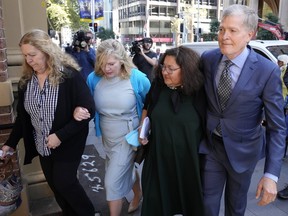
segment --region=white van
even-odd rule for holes
[[[269,59],[274,62],[277,63],[277,56],[281,54],[287,54],[288,56],[288,41],[284,40],[253,40],[249,42],[249,44],[253,49],[255,51],[268,59]],[[201,42],[187,43],[181,45],[186,46],[194,50],[200,54],[201,55],[204,51],[217,48],[219,47],[217,41],[209,41],[205,42]]]

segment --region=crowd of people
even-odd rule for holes
[[[65,53],[54,43],[46,32],[37,29],[27,32],[21,39],[19,45],[24,58],[23,65],[23,73],[18,86],[19,97],[15,124],[8,140],[2,148],[2,160],[6,157],[8,152],[16,149],[21,137],[24,141],[25,149],[24,165],[30,163],[34,157],[39,156],[42,169],[47,181],[55,196],[64,216],[87,216],[102,215],[94,207],[77,177],[77,171],[85,146],[90,120],[94,121],[96,136],[101,137],[106,156],[105,163],[105,179],[104,183],[110,216],[120,216],[125,196],[133,190],[134,196],[128,208],[128,214],[136,211],[142,203],[141,216],[160,215],[167,216],[178,215],[219,216],[222,193],[224,196],[225,216],[244,216],[247,204],[247,195],[253,173],[259,159],[265,158],[265,165],[262,177],[257,186],[256,197],[259,206],[265,206],[275,201],[277,194],[277,183],[280,175],[283,156],[286,150],[287,125],[285,103],[287,99],[288,74],[287,69],[288,55],[278,56],[278,65],[256,53],[248,44],[257,30],[258,16],[256,12],[247,6],[235,4],[226,8],[223,12],[218,34],[219,48],[207,51],[200,56],[197,52],[183,46],[168,49],[163,53],[150,51],[153,44],[152,38],[144,38],[137,54],[131,59],[125,48],[117,39],[103,40],[97,48],[97,55],[92,46],[93,35],[80,31],[75,36],[73,49],[67,49]],[[143,123],[148,117],[150,124],[148,137],[144,138],[139,136],[142,131]],[[140,176],[134,159],[141,154],[143,161],[143,170]],[[137,131],[134,145],[127,141],[127,134]],[[278,197],[288,200],[288,186],[278,193]]]

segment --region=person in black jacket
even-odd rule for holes
[[[184,46],[179,47],[166,50],[159,62],[159,66],[155,67],[155,78],[147,95],[145,101],[142,114],[141,127],[144,118],[148,116],[150,120],[150,133],[148,140],[140,139],[141,144],[144,145],[146,153],[143,166],[142,177],[143,202],[141,216],[160,215],[195,215],[200,216],[204,215],[204,209],[200,176],[200,169],[198,149],[199,144],[205,137],[205,133],[206,99],[204,89],[204,77],[200,70],[200,57],[196,52]]]
[[[151,50],[153,44],[153,40],[150,38],[146,38],[142,39],[142,45],[139,46],[139,52],[136,53],[133,58],[133,62],[141,72],[145,73],[151,82],[153,82],[152,81],[154,77],[153,70],[154,66],[156,66],[158,62],[156,53],[152,51]]]
[[[28,32],[21,38],[19,45],[24,58],[23,67],[23,75],[20,80],[18,88],[19,98],[17,106],[17,117],[13,129],[9,138],[2,148],[3,152],[2,159],[5,158],[8,151],[14,151],[20,139],[24,138],[25,154],[24,164],[29,164],[35,156],[39,156],[42,169],[46,179],[54,194],[57,202],[62,210],[64,216],[95,216],[95,211],[93,205],[77,178],[77,171],[85,146],[86,138],[88,134],[89,124],[90,119],[94,117],[95,107],[93,99],[87,86],[79,71],[79,67],[75,60],[67,54],[63,53],[59,47],[53,43],[48,34],[44,31],[35,29]],[[91,114],[89,118],[81,122],[74,120],[73,113],[76,106],[80,106]]]

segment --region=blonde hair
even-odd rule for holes
[[[100,43],[100,44],[97,49],[96,62],[95,67],[95,71],[96,75],[100,76],[104,76],[104,72],[101,68],[101,67],[106,65],[107,59],[109,56],[113,56],[118,60],[119,60],[121,64],[121,68],[120,77],[123,79],[127,79],[130,77],[131,69],[136,67],[133,63],[131,58],[127,53],[124,47],[118,40],[112,39],[107,39]]]
[[[49,74],[48,78],[51,85],[54,86],[58,85],[62,80],[63,74],[61,71],[63,66],[75,68],[79,72],[80,68],[76,61],[69,55],[63,52],[60,47],[55,44],[47,33],[42,30],[37,29],[33,29],[22,36],[22,37],[19,43],[20,48],[23,44],[28,44],[34,47],[40,51],[45,55],[47,60],[46,63],[47,70]],[[32,67],[30,66],[24,58],[23,63],[23,75],[19,82],[20,87],[25,86],[27,82],[31,79],[34,72]]]

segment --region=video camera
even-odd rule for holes
[[[73,39],[72,46],[74,47],[78,47],[82,49],[86,48],[86,45],[87,47],[89,40],[92,38],[87,36],[86,36],[85,32],[81,30],[79,31],[78,31],[74,34]]]
[[[130,51],[132,57],[135,54],[140,52],[141,51],[140,46],[141,46],[145,43],[149,43],[153,44],[153,40],[150,38],[143,38],[142,40],[134,41],[132,42],[132,46],[129,51]]]

